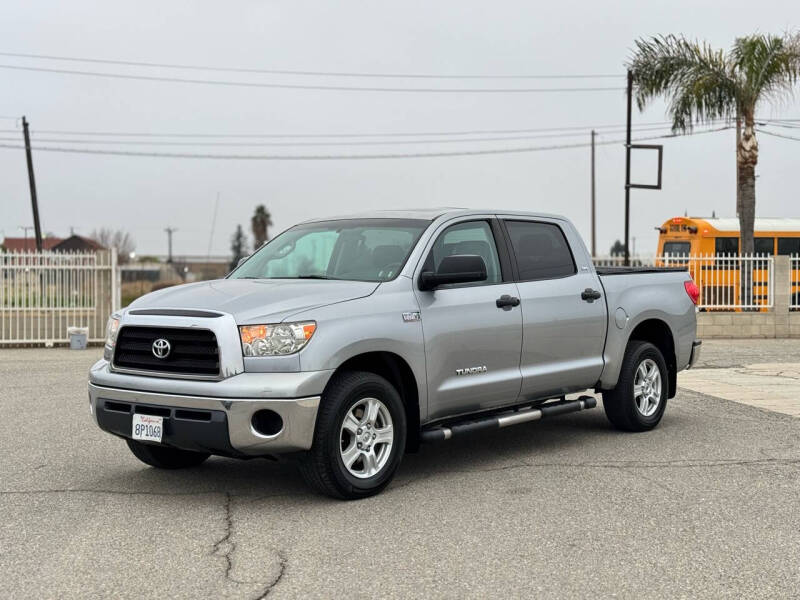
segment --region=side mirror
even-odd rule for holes
[[[482,257],[477,255],[456,255],[443,258],[436,272],[430,271],[423,271],[420,276],[419,288],[424,291],[433,290],[442,285],[485,281],[487,277],[487,271],[485,263]]]

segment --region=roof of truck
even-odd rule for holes
[[[450,215],[457,216],[475,214],[498,214],[518,216],[529,216],[551,218],[564,218],[557,215],[542,213],[515,210],[481,209],[446,207],[439,207],[435,208],[429,208],[394,210],[374,210],[344,215],[328,216],[320,216],[304,221],[309,222],[349,219],[384,218],[433,220],[444,215]]]

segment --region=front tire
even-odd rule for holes
[[[404,406],[396,389],[384,378],[370,372],[347,372],[338,375],[329,383],[321,401],[311,450],[301,459],[300,470],[307,482],[318,492],[338,499],[357,499],[372,496],[383,490],[393,478],[405,451],[406,435],[406,418]]]
[[[665,360],[659,349],[649,342],[634,340],[629,343],[626,349],[617,384],[613,390],[603,391],[603,406],[608,419],[618,429],[636,432],[650,430],[657,426],[663,416],[667,403],[669,379]]]
[[[209,458],[210,454],[190,451],[164,446],[151,445],[142,443],[132,439],[126,439],[126,442],[131,452],[141,461],[151,466],[162,469],[176,469],[192,467],[199,465]]]

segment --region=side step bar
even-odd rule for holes
[[[582,396],[576,400],[555,402],[550,404],[545,404],[537,408],[489,416],[450,425],[449,427],[439,426],[423,430],[420,435],[420,441],[425,442],[441,441],[450,439],[455,435],[460,435],[483,430],[501,428],[522,423],[596,407],[597,403],[596,398],[589,396]]]

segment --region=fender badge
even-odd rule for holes
[[[404,322],[415,322],[421,320],[421,316],[419,311],[413,311],[409,312],[403,312],[402,317]]]

